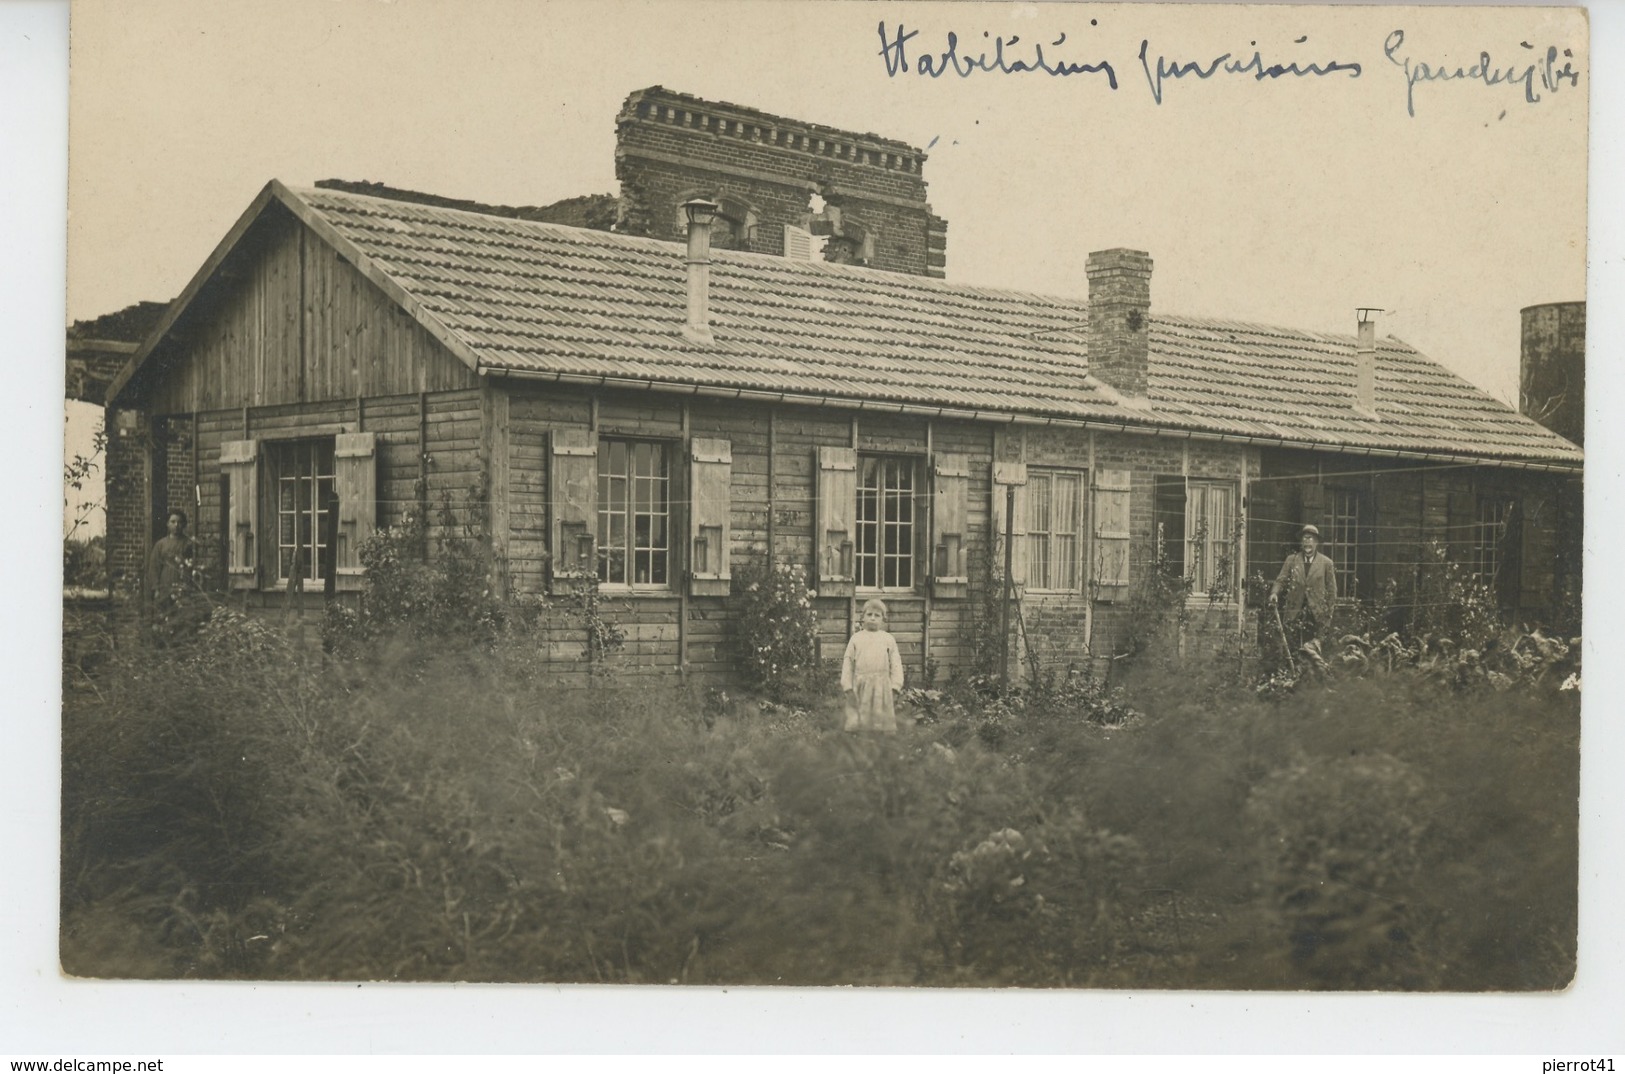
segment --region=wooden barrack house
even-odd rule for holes
[[[355,600],[365,581],[357,550],[368,533],[453,497],[481,502],[504,585],[537,593],[595,578],[629,637],[621,661],[643,669],[728,673],[730,589],[743,564],[769,557],[808,569],[827,646],[843,644],[862,600],[883,594],[910,673],[966,662],[981,556],[1008,524],[1026,644],[1061,660],[1113,650],[1128,631],[1132,592],[1159,553],[1190,578],[1211,629],[1236,631],[1247,621],[1244,578],[1273,573],[1302,522],[1320,526],[1347,599],[1410,583],[1423,542],[1440,538],[1529,622],[1543,619],[1579,570],[1560,538],[1560,506],[1578,494],[1582,451],[1366,323],[1351,337],[1151,312],[1151,258],[1121,248],[1089,255],[1087,299],[969,287],[918,274],[713,245],[715,207],[697,206],[688,244],[329,188],[292,189],[275,180],[263,189],[117,376],[109,392],[109,431],[140,462],[109,511],[113,563],[138,563],[172,505],[189,510],[202,564],[238,607],[284,614],[290,600],[314,623],[328,600]],[[886,227],[869,227],[860,253],[889,250]],[[851,166],[909,169],[899,155]],[[748,194],[730,194],[736,217],[751,213]],[[560,660],[580,651],[578,640],[558,638]]]

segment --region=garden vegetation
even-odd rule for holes
[[[1488,623],[1478,647],[1434,633],[1359,631],[1321,666],[1272,677],[1267,654],[1245,652],[1180,663],[1153,643],[1122,664],[1110,689],[1081,669],[1041,668],[1008,690],[984,674],[908,690],[901,709],[916,720],[894,738],[840,734],[831,674],[811,668],[797,631],[761,635],[748,687],[640,678],[612,671],[613,606],[594,597],[517,608],[491,597],[471,562],[401,558],[421,535],[394,534],[368,550],[378,589],[361,615],[334,621],[348,643],[317,653],[292,646],[275,626],[219,607],[186,643],[110,659],[66,691],[63,746],[62,963],[68,974],[96,977],[1177,988],[1544,990],[1565,988],[1575,972],[1579,704],[1569,643]],[[539,622],[574,615],[593,675],[557,678],[533,640]],[[750,617],[811,625],[800,574],[756,575]]]

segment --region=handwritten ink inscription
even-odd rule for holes
[[[1149,41],[1142,40],[1138,57],[1155,101],[1160,105],[1163,100],[1164,80],[1190,77],[1205,80],[1218,73],[1229,75],[1250,75],[1259,82],[1290,76],[1301,77],[1317,77],[1343,73],[1352,78],[1358,78],[1363,70],[1359,63],[1334,60],[1301,64],[1297,62],[1266,64],[1260,52],[1255,49],[1250,58],[1238,59],[1227,51],[1206,62],[1193,61],[1179,63],[1158,54],[1154,66],[1149,58]],[[1293,43],[1304,44],[1308,37],[1300,37]]]
[[[883,19],[879,24],[880,54],[888,78],[912,75],[935,80],[945,77],[1040,75],[1062,78],[1095,75],[1111,92],[1119,89],[1117,69],[1108,57],[1061,58],[1069,36],[1064,31],[1046,46],[1043,42],[1024,44],[1021,37],[982,33],[983,45],[967,45],[955,31],[945,33],[940,48],[928,47],[919,30],[898,22],[892,30]],[[1171,57],[1153,49],[1149,39],[1141,39],[1137,58],[1153,101],[1161,106],[1171,83],[1187,80],[1196,85],[1219,76],[1269,83],[1287,79],[1323,80],[1335,76],[1358,80],[1366,70],[1358,59],[1267,57],[1256,40],[1248,42],[1252,53],[1228,51],[1197,60]],[[1535,62],[1494,66],[1488,52],[1481,52],[1477,63],[1461,66],[1417,61],[1404,54],[1405,31],[1393,30],[1381,45],[1385,57],[1404,71],[1407,113],[1414,117],[1417,84],[1456,81],[1522,87],[1524,102],[1534,105],[1566,85],[1577,86],[1580,75],[1573,67],[1573,50],[1550,45]],[[1305,46],[1309,40],[1307,35],[1292,40],[1292,46]],[[1521,47],[1534,51],[1534,45],[1521,41]]]
[[[919,53],[913,69],[916,74],[934,79],[950,73],[965,78],[978,71],[1007,75],[1029,73],[1040,73],[1056,76],[1104,73],[1110,89],[1118,89],[1115,69],[1105,60],[1082,63],[1053,61],[1045,57],[1042,43],[1034,44],[1030,59],[1007,59],[1004,54],[1005,47],[1014,49],[1022,42],[1019,35],[991,37],[991,54],[985,49],[977,54],[961,53],[958,34],[951,31],[946,34],[944,47],[940,54]],[[886,22],[878,24],[882,46],[880,54],[885,62],[888,78],[909,72],[908,43],[919,35],[919,31],[907,31],[902,23],[897,24],[896,34],[888,40]],[[1064,32],[1052,44],[1052,48],[1063,46],[1067,36]]]
[[[1572,49],[1562,49],[1563,65],[1558,67],[1559,49],[1551,45],[1537,62],[1499,66],[1492,64],[1490,52],[1481,51],[1477,63],[1465,67],[1425,63],[1399,54],[1405,43],[1404,30],[1394,30],[1385,40],[1383,50],[1390,62],[1403,68],[1406,79],[1406,103],[1408,114],[1414,117],[1416,88],[1419,83],[1458,81],[1481,82],[1486,86],[1504,85],[1523,88],[1523,100],[1531,105],[1544,99],[1536,85],[1546,92],[1555,93],[1566,83],[1571,87],[1578,86],[1579,74],[1572,67]],[[1532,52],[1535,47],[1526,41],[1519,46]]]

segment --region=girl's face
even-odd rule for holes
[[[884,622],[884,615],[876,609],[868,609],[862,613],[862,624],[864,629],[874,631],[882,629]]]

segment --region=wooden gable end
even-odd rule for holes
[[[197,290],[194,298],[151,354],[133,386],[143,405],[157,413],[203,411],[461,389],[478,385],[474,372],[332,245],[274,200],[248,227],[237,244]]]

